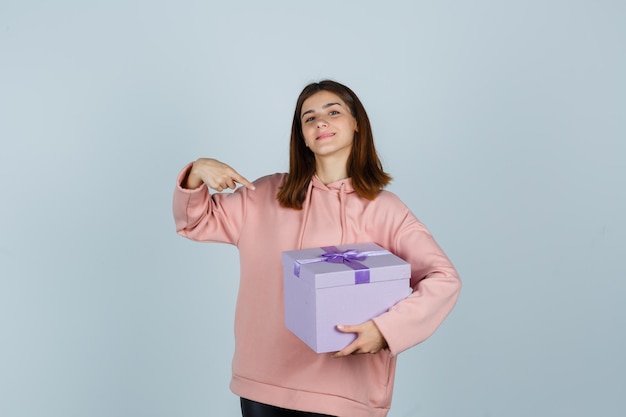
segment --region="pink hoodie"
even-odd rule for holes
[[[240,255],[240,283],[235,319],[235,348],[231,389],[238,396],[280,407],[345,417],[383,417],[387,415],[391,402],[397,354],[427,339],[443,321],[455,304],[461,285],[457,272],[426,228],[394,194],[383,190],[374,201],[359,198],[348,179],[325,185],[315,176],[310,183],[303,210],[282,208],[276,200],[276,195],[287,174],[276,174],[257,179],[254,192],[242,187],[235,192],[210,194],[204,185],[192,191],[179,186],[190,168],[189,164],[180,174],[174,194],[173,207],[176,229],[179,234],[192,240],[230,243],[238,247]],[[284,327],[281,251],[362,242],[373,241],[411,263],[413,294],[374,320],[390,348],[375,354],[360,354],[334,359],[331,354],[317,354]]]

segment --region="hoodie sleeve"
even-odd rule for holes
[[[188,174],[192,164],[188,164],[178,175],[173,197],[173,212],[177,234],[195,241],[231,243],[237,245],[244,220],[246,209],[245,187],[240,187],[234,192],[230,192],[210,194],[207,186],[203,185],[195,189],[183,189],[181,184]]]
[[[391,353],[395,355],[425,340],[432,335],[450,312],[456,303],[461,287],[461,281],[455,268],[424,225],[418,221],[409,210],[395,236],[394,253],[411,264],[411,286],[413,290],[411,295],[394,306],[387,312],[374,319],[377,326],[387,341]]]

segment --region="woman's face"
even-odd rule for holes
[[[346,103],[335,94],[328,91],[319,91],[303,102],[301,113],[302,132],[307,146],[315,154],[316,158],[330,156],[345,156],[346,161],[350,154],[355,131],[357,131],[357,123]]]

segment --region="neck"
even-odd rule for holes
[[[332,157],[322,158],[317,157],[316,160],[316,174],[321,181],[326,185],[346,178],[348,177],[347,168],[347,162],[345,158],[330,158]]]

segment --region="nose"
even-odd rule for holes
[[[317,122],[317,125],[315,125],[319,128],[323,127],[327,127],[328,125],[327,121],[326,120],[322,118],[318,118],[316,122]]]

